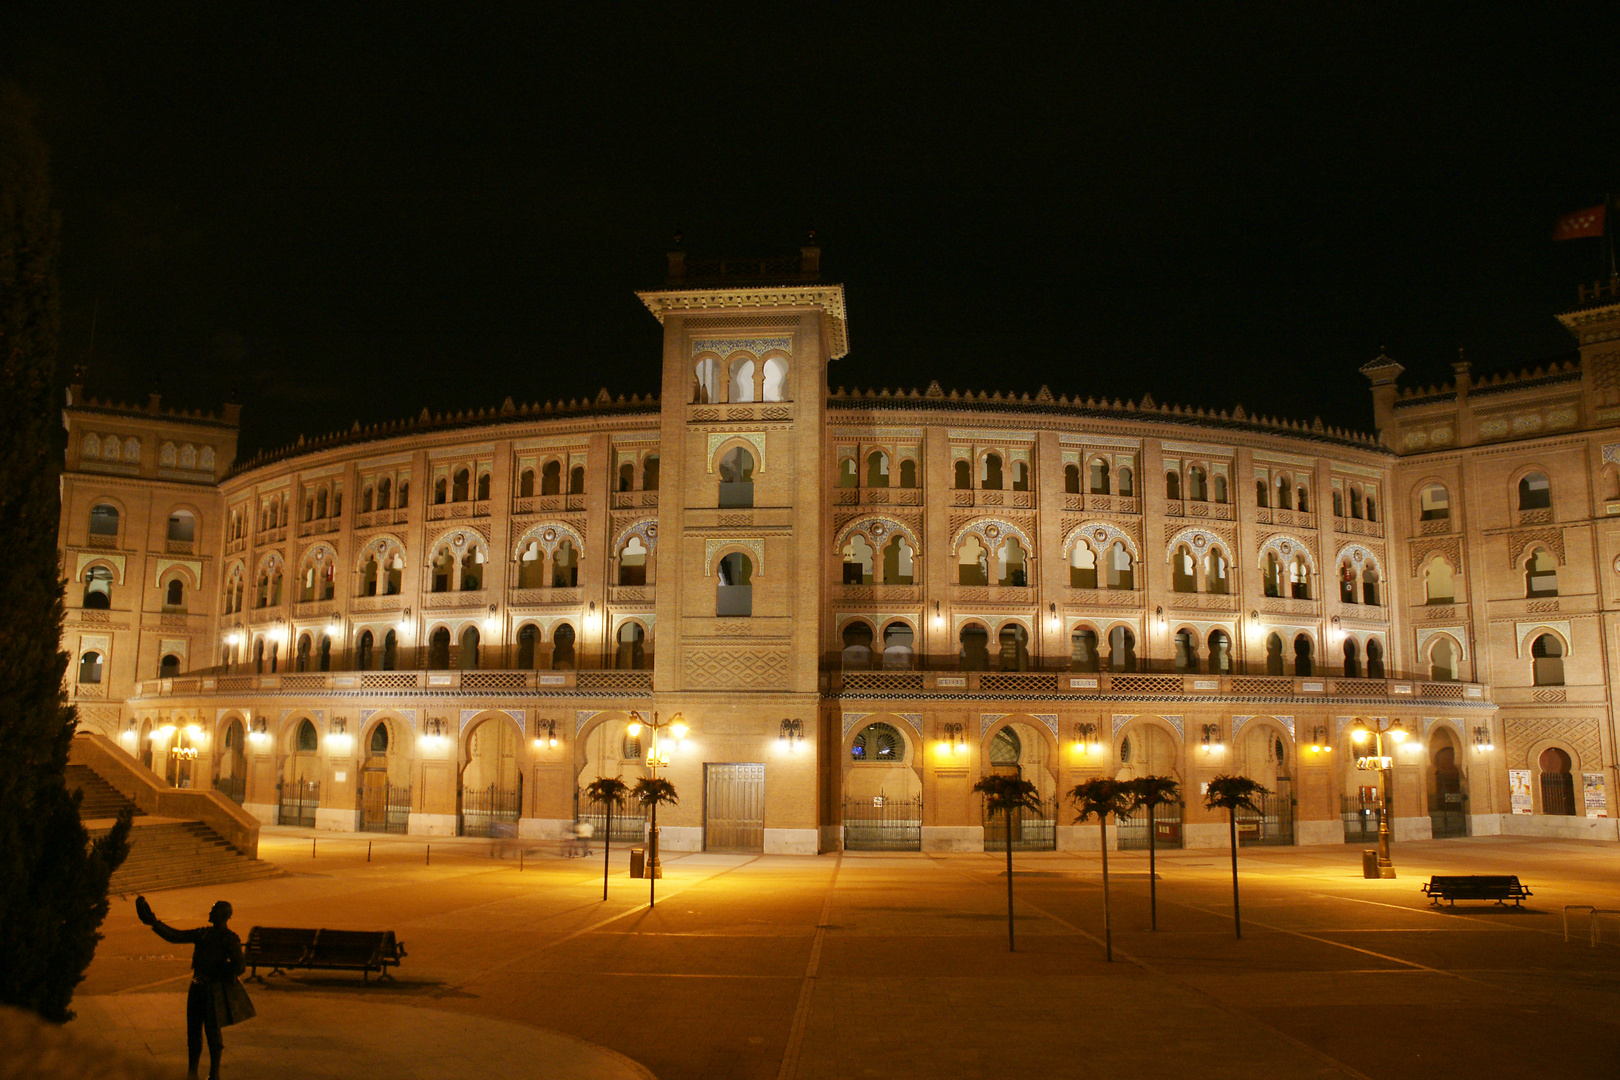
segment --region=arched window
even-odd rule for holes
[[[519,482],[519,497],[532,497],[535,493],[535,471],[531,468],[526,468],[521,471]]]
[[[363,597],[372,597],[377,595],[379,571],[378,561],[374,555],[368,555],[362,567],[361,574],[361,583],[359,595]]]
[[[103,566],[93,566],[86,571],[84,577],[85,584],[82,600],[82,607],[88,609],[111,609],[113,574],[110,568]]]
[[[1303,483],[1298,486],[1296,494],[1297,498],[1297,508],[1301,513],[1309,512],[1310,508],[1309,493],[1307,486]]]
[[[1122,543],[1117,542],[1109,548],[1107,557],[1108,565],[1108,574],[1107,587],[1111,589],[1134,590],[1134,564],[1131,556]]]
[[[648,454],[644,460],[643,471],[643,490],[651,492],[659,490],[659,480],[660,458],[658,454]]]
[[[1269,490],[1266,480],[1262,478],[1256,478],[1256,505],[1260,508],[1269,508],[1270,504],[1269,497]]]
[[[90,536],[118,536],[120,515],[117,508],[109,504],[97,504],[91,508],[88,529]]]
[[[884,583],[892,585],[914,584],[915,579],[915,552],[903,535],[895,535],[883,549]]]
[[[969,490],[972,486],[970,464],[964,460],[959,460],[954,463],[954,481],[953,485],[956,490]]]
[[[1118,471],[1118,495],[1127,498],[1134,497],[1134,478],[1133,471],[1127,467],[1121,467]]]
[[[755,399],[755,379],[756,367],[753,359],[743,359],[733,364],[731,372],[728,400],[735,403],[752,403]]]
[[[387,723],[379,721],[373,729],[369,740],[368,749],[369,754],[373,756],[386,755],[389,745],[389,733]]]
[[[295,735],[295,752],[302,753],[311,753],[318,751],[318,736],[312,721],[305,719],[300,722]]]
[[[1231,674],[1231,657],[1230,638],[1224,630],[1212,630],[1208,639],[1209,656],[1208,669],[1211,674]]]
[[[255,642],[254,653],[254,658],[255,672],[261,675],[264,671],[265,645],[264,639],[260,638]]]
[[[743,447],[734,447],[722,456],[719,467],[718,507],[723,508],[748,508],[754,506],[754,486],[752,477],[756,466],[753,456]]]
[[[1291,509],[1293,505],[1291,481],[1285,476],[1279,476],[1276,482],[1276,508],[1281,509]]]
[[[373,501],[373,489],[369,486],[362,488],[359,507],[359,513],[364,514],[372,511]]]
[[[1339,489],[1335,488],[1332,492],[1332,511],[1335,517],[1344,517],[1344,505],[1343,494]]]
[[[451,501],[458,503],[469,501],[470,473],[468,469],[463,468],[456,471],[454,475]]]
[[[646,665],[644,643],[645,631],[638,623],[626,622],[620,627],[614,665],[617,670],[643,670]]]
[[[1105,495],[1110,494],[1110,467],[1107,461],[1099,457],[1091,460],[1089,471],[1089,486],[1091,494]]]
[[[883,632],[883,648],[882,667],[887,670],[911,670],[914,666],[914,633],[909,625],[900,621],[894,621],[887,625]]]
[[[522,627],[518,633],[518,647],[517,666],[524,670],[531,670],[535,668],[536,650],[538,639],[538,632],[535,626],[531,624]]]
[[[850,537],[842,552],[843,566],[843,583],[847,585],[873,584],[873,552],[871,546],[863,536],[856,534]]]
[[[639,536],[632,535],[620,550],[618,560],[618,584],[622,586],[638,586],[646,584],[648,550]]]
[[[1080,470],[1078,465],[1072,463],[1065,466],[1064,473],[1064,489],[1066,494],[1080,494]]]
[[[1458,681],[1459,650],[1454,642],[1447,636],[1439,635],[1434,638],[1429,651],[1430,667],[1430,678],[1435,681]]]
[[[374,646],[374,636],[370,630],[365,630],[360,635],[356,645],[355,666],[356,670],[365,671],[371,669]]]
[[[898,762],[904,760],[905,742],[899,732],[891,725],[881,722],[876,722],[869,725],[856,735],[851,747],[851,760],[857,762]]]
[[[889,486],[889,457],[881,451],[874,451],[867,456],[866,486],[870,488],[885,488]]]
[[[168,518],[167,533],[167,540],[182,543],[188,543],[195,540],[196,524],[196,517],[188,510],[177,510]]]
[[[1280,635],[1274,632],[1266,637],[1266,675],[1279,676],[1284,674],[1284,662],[1282,652],[1283,644]]]
[[[551,584],[553,588],[573,588],[578,586],[579,562],[579,554],[569,539],[562,539],[557,545],[552,555],[553,571]]]
[[[1267,551],[1262,562],[1262,575],[1263,595],[1269,598],[1280,598],[1282,594],[1282,579],[1283,573],[1281,561],[1274,552]]]
[[[1355,639],[1351,637],[1346,637],[1343,643],[1343,667],[1344,675],[1348,678],[1356,678],[1360,677],[1359,647]]]
[[[623,493],[633,491],[635,466],[631,461],[625,461],[620,464],[618,472],[618,482],[617,491]]]
[[[1013,476],[1012,483],[1012,491],[1029,491],[1030,471],[1028,463],[1023,461],[1015,461],[1012,465]]]
[[[1230,593],[1229,563],[1223,551],[1217,547],[1211,547],[1204,559],[1205,591],[1212,594],[1224,595]]]
[[[1193,466],[1188,469],[1186,495],[1187,499],[1191,501],[1208,501],[1208,486],[1205,472],[1201,467]]]
[[[1353,604],[1358,602],[1356,586],[1356,571],[1351,561],[1348,558],[1341,563],[1339,568],[1340,588],[1340,600],[1344,603]]]
[[[1077,541],[1070,550],[1070,587],[1076,588],[1094,589],[1098,587],[1098,576],[1096,555],[1086,543]]]
[[[443,670],[449,668],[450,631],[446,628],[441,627],[433,632],[430,638],[427,666],[431,669]]]
[[[1182,629],[1176,632],[1174,640],[1175,655],[1174,660],[1175,669],[1179,672],[1194,672],[1198,670],[1197,646],[1197,640],[1191,631],[1186,629]]]
[[[552,669],[557,670],[569,670],[575,668],[575,632],[570,624],[564,623],[557,626],[553,632]]]
[[[1308,676],[1313,673],[1312,652],[1312,641],[1306,634],[1298,634],[1294,642],[1294,676]]]
[[[1380,588],[1381,580],[1376,564],[1369,560],[1362,565],[1362,603],[1371,606],[1381,606]]]
[[[874,637],[872,627],[864,621],[857,619],[845,625],[842,635],[843,648],[841,655],[841,665],[844,670],[869,670],[872,666],[872,644]]]
[[[1085,627],[1076,627],[1071,634],[1071,670],[1083,672],[1096,672],[1100,670],[1100,658],[1098,646],[1098,637],[1095,631]]]
[[[1557,564],[1548,549],[1537,547],[1525,562],[1526,578],[1526,596],[1532,598],[1558,596]]]
[[[482,586],[482,567],[485,560],[483,551],[476,547],[467,551],[461,561],[461,591],[478,591]]]
[[[295,672],[305,672],[309,670],[309,664],[313,646],[311,636],[306,632],[299,637],[297,644],[295,667]]]
[[[855,458],[841,458],[838,464],[839,486],[843,488],[857,488],[859,484],[859,470]]]
[[[710,404],[718,401],[719,377],[720,366],[718,361],[710,356],[698,361],[695,368],[692,391],[692,404]]]
[[[1309,566],[1302,556],[1296,556],[1291,560],[1289,572],[1291,597],[1297,599],[1309,599],[1311,595]]]
[[[959,634],[959,669],[966,671],[983,671],[989,669],[989,657],[988,653],[989,633],[983,626],[970,624],[962,628]]]
[[[408,480],[401,480],[398,486],[398,508],[403,509],[408,508],[409,504],[409,500],[410,484]]]
[[[970,534],[965,537],[957,552],[958,570],[958,584],[974,586],[989,585],[988,551],[976,536]]]
[[[468,626],[463,630],[460,641],[459,667],[464,670],[478,669],[480,665],[479,651],[481,640],[480,634],[476,626]]]
[[[398,637],[395,630],[391,629],[384,635],[384,645],[381,670],[393,670],[397,667],[398,651]]]
[[[900,466],[900,487],[906,489],[913,489],[918,486],[917,463],[910,459],[903,459]]]
[[[328,494],[327,489],[323,488],[318,491],[316,498],[316,509],[315,516],[319,519],[324,519],[328,516],[327,512],[328,508]]]
[[[1455,596],[1454,572],[1448,561],[1441,556],[1435,555],[1425,566],[1423,574],[1427,604],[1450,604],[1454,602]]]
[[[332,642],[329,634],[323,634],[319,654],[319,671],[326,672],[331,670],[331,652]]]
[[[1113,672],[1136,672],[1137,666],[1134,636],[1130,630],[1121,626],[1116,626],[1109,632],[1109,670]]]
[[[998,671],[1027,671],[1029,667],[1028,640],[1028,632],[1023,626],[1016,624],[1003,625],[999,635],[999,652]]]
[[[101,653],[93,650],[82,654],[78,665],[77,682],[81,684],[99,684],[102,680],[103,659]]]
[[[1534,684],[1540,686],[1564,686],[1563,649],[1562,641],[1550,634],[1542,634],[1533,641],[1531,648]]]
[[[1228,484],[1225,476],[1217,474],[1213,479],[1213,501],[1218,504],[1226,504],[1229,500]]]
[[[446,478],[441,476],[436,479],[434,485],[434,505],[444,504],[447,500],[448,487]]]
[[[1367,677],[1374,679],[1381,679],[1385,677],[1381,643],[1375,638],[1368,638],[1366,645]]]
[[[769,402],[787,400],[785,382],[787,374],[786,364],[781,358],[773,357],[763,361],[763,384],[762,401]]]
[[[1358,519],[1364,518],[1363,512],[1362,493],[1358,487],[1352,486],[1349,493],[1351,518]]]
[[[553,496],[561,493],[561,463],[556,460],[550,460],[543,465],[541,473],[541,496]]]
[[[432,577],[431,586],[431,592],[449,592],[454,571],[455,563],[454,555],[447,546],[443,546],[436,553],[431,564]]]
[[[999,454],[987,453],[983,459],[981,467],[981,488],[985,490],[1001,490],[1003,486],[1003,461]]]
[[[740,552],[731,552],[721,558],[718,567],[718,576],[716,610],[717,617],[746,617],[752,615],[752,563],[748,556]]]
[[[1365,497],[1366,519],[1369,521],[1378,521],[1377,502],[1376,497],[1372,491],[1368,491]]]
[[[1448,489],[1441,484],[1432,484],[1422,489],[1419,496],[1420,520],[1444,520],[1450,517]]]
[[[1535,472],[1525,475],[1518,483],[1518,510],[1548,509],[1551,505],[1551,495],[1550,482],[1545,474]]]
[[[518,587],[523,589],[540,588],[544,586],[543,574],[544,564],[544,554],[537,541],[530,541],[520,552],[518,562]]]
[[[185,605],[183,584],[180,579],[170,580],[165,595],[165,607],[183,609]]]
[[[577,465],[571,468],[569,475],[569,494],[583,494],[585,490],[585,468],[581,465]],[[481,482],[482,486],[487,489],[487,476]],[[487,490],[484,491],[480,498],[487,498]]]
[[[1017,537],[1007,536],[998,553],[998,584],[1002,586],[1023,587],[1028,585],[1027,554]]]
[[[1186,545],[1179,545],[1171,557],[1172,591],[1179,593],[1197,593],[1196,564],[1190,551]]]
[[[1165,475],[1166,499],[1172,501],[1179,501],[1181,497],[1181,488],[1179,475],[1175,472],[1171,471]]]

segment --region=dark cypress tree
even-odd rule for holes
[[[30,106],[17,86],[0,83],[0,432],[0,549],[8,554],[0,563],[0,790],[0,1002],[29,1009],[56,1023],[71,1019],[70,1000],[92,958],[108,908],[108,879],[128,852],[129,818],[92,847],[78,815],[79,795],[65,790],[65,768],[76,717],[62,686],[68,659],[60,647],[63,591],[57,564],[60,454],[53,392],[58,326],[58,217],[51,208],[47,152],[32,123]]]

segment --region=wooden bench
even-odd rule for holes
[[[251,928],[244,950],[244,958],[251,971],[249,978],[264,981],[257,974],[257,967],[265,966],[272,975],[296,969],[361,970],[365,982],[373,970],[382,978],[392,979],[387,969],[399,965],[406,952],[392,931],[365,931],[264,927]]]
[[[1515,875],[1471,875],[1467,876],[1434,876],[1421,889],[1430,899],[1432,904],[1437,905],[1444,899],[1454,906],[1456,900],[1492,900],[1501,906],[1511,899],[1516,907],[1533,894],[1522,885]]]

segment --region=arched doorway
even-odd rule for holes
[[[1153,720],[1129,723],[1120,739],[1118,750],[1119,769],[1115,778],[1125,781],[1147,776],[1163,777],[1182,782],[1178,745],[1169,730]],[[1156,806],[1153,816],[1157,847],[1182,847],[1182,803]],[[1146,850],[1149,845],[1148,818],[1145,808],[1117,820],[1118,847],[1123,850]]]
[[[1260,812],[1240,811],[1236,817],[1240,846],[1267,846],[1294,844],[1294,818],[1288,743],[1284,731],[1267,719],[1256,718],[1245,725],[1235,739],[1239,773],[1260,783],[1268,792],[1256,799]]]
[[[1468,823],[1466,801],[1457,742],[1451,732],[1443,727],[1437,727],[1431,740],[1430,751],[1432,767],[1429,790],[1429,811],[1432,827],[1432,834],[1436,839],[1468,836]]]
[[[357,790],[360,831],[405,834],[412,803],[411,768],[408,752],[408,730],[401,721],[380,717],[362,737],[364,751]]]
[[[1574,816],[1576,812],[1571,758],[1563,749],[1549,746],[1539,757],[1541,800],[1541,812],[1548,815],[1563,816]]]
[[[278,824],[313,828],[320,799],[321,764],[318,750],[318,736],[312,720],[305,718],[296,722],[286,736],[286,751],[281,778],[278,782],[279,798]]]
[[[597,778],[610,777],[618,779],[630,786],[645,775],[643,738],[628,736],[628,716],[619,714],[611,719],[602,719],[575,743],[584,754],[575,783],[576,823],[590,823],[595,838],[606,836],[607,808],[602,803],[592,800],[585,792],[586,787]],[[612,816],[612,842],[643,842],[646,838],[646,812],[632,799],[622,808],[614,808]]]
[[[140,726],[138,742],[140,763],[148,770],[152,770],[154,755],[152,742],[151,723],[149,719],[143,719]]]
[[[1009,843],[1014,851],[1056,850],[1057,801],[1056,782],[1052,764],[1055,748],[1048,736],[1024,720],[1010,720],[994,732],[986,748],[987,773],[1017,776],[1035,785],[1040,811],[1023,810],[1012,819],[1010,836],[1007,815],[982,809],[986,850],[1005,851]]]
[[[902,724],[876,719],[855,732],[847,747],[844,764],[842,814],[844,848],[848,850],[921,850],[922,786],[917,766],[921,745]]]
[[[215,756],[216,773],[213,784],[214,788],[239,805],[244,801],[246,781],[245,732],[241,719],[232,719],[225,727],[220,739],[218,752]]]
[[[194,786],[194,769],[200,753],[192,733],[192,725],[176,721],[175,729],[167,747],[165,777],[170,786],[180,789],[188,789]]]
[[[511,717],[500,715],[478,721],[468,732],[464,742],[460,777],[459,836],[515,836],[522,805],[523,779],[520,752],[522,740],[517,724]]]

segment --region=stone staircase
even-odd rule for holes
[[[283,872],[272,865],[237,851],[204,822],[147,815],[87,765],[69,764],[67,771],[67,787],[84,791],[80,816],[93,840],[107,833],[120,810],[127,806],[134,809],[130,855],[111,878],[110,892],[130,894],[191,886],[218,884],[279,876]]]

